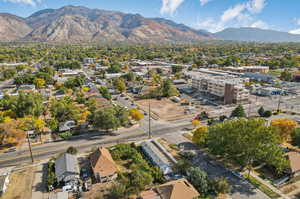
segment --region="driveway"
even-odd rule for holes
[[[45,164],[41,164],[39,165],[38,165],[35,171],[35,176],[33,181],[32,190],[32,199],[48,199],[48,194],[46,190],[46,181],[47,165]]]

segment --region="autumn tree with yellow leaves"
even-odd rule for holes
[[[291,134],[295,129],[297,127],[297,123],[295,121],[283,118],[280,118],[272,120],[271,125],[272,126],[278,129],[279,134],[282,142],[284,142],[290,139]]]

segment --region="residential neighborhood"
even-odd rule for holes
[[[149,18],[126,12],[135,12],[135,7],[151,7],[152,1],[138,6],[130,0],[122,3],[102,2],[111,11],[87,7],[92,1],[86,0],[87,5],[65,5],[66,2],[30,0],[0,0],[0,178],[0,199],[300,199],[300,45],[295,34],[262,29],[253,36],[263,34],[263,40],[238,41],[244,30],[242,25],[236,40],[221,39],[219,35],[226,34],[221,30],[230,21],[253,20],[263,7],[271,5],[271,1],[249,0],[233,6],[231,0],[225,2],[232,7],[221,15],[219,23],[213,23],[216,16],[197,25],[196,29],[170,20],[179,14],[178,6],[193,8],[196,4],[186,1],[164,1],[160,16],[148,13]],[[20,3],[19,11],[30,8],[28,17],[20,17],[5,13],[2,3],[11,6]],[[264,22],[254,20],[250,25],[249,34]],[[223,32],[213,33],[199,28],[204,24]],[[217,1],[201,1],[199,6],[203,9]],[[160,18],[173,9],[169,19]],[[230,35],[237,31],[233,22]],[[228,13],[234,15],[239,10],[238,16],[227,17]],[[273,42],[265,42],[274,34]],[[219,8],[211,7],[209,11]]]

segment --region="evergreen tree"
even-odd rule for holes
[[[246,114],[243,106],[241,105],[239,105],[232,111],[231,116],[232,117],[246,117]]]

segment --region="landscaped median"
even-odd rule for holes
[[[250,175],[248,177],[248,174],[244,174],[245,179],[249,181],[252,185],[260,190],[271,198],[273,199],[278,198],[280,198],[280,195],[276,193],[267,186],[258,181],[258,180]]]

